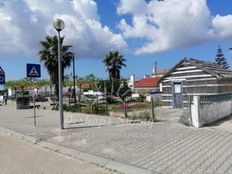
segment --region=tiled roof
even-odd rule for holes
[[[217,77],[218,78],[232,78],[232,72],[231,70],[222,68],[221,66],[215,63],[205,61],[189,58],[190,59],[185,59],[188,61],[199,68],[205,70],[209,73]]]
[[[221,66],[215,63],[191,58],[184,58],[166,74],[158,81],[160,82],[164,79],[171,75],[172,72],[179,67],[184,63],[189,63],[194,66],[195,66],[200,69],[209,74],[210,74],[218,79],[232,78],[232,72],[231,70],[222,68]]]
[[[158,87],[159,85],[158,84],[158,80],[159,82],[160,78],[154,78],[148,77],[150,78],[144,78],[140,80],[135,82],[134,86],[135,88],[138,87],[136,88],[143,87]]]
[[[82,84],[81,82],[81,87],[84,88],[90,88],[91,87],[91,83],[87,82],[83,82]]]

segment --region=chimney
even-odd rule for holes
[[[132,74],[130,77],[130,81],[132,85],[135,83],[135,74]]]

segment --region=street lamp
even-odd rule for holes
[[[64,129],[64,121],[63,104],[63,90],[62,79],[62,75],[61,52],[60,36],[60,32],[63,30],[65,25],[64,24],[63,20],[59,19],[56,19],[53,23],[54,28],[57,30],[58,34],[58,71],[59,87],[59,104],[60,120],[60,128],[63,129]]]
[[[76,79],[75,72],[75,58],[73,55],[73,81],[74,91],[73,92],[74,98],[75,112],[76,110],[76,106],[77,102],[76,95],[76,89],[75,85],[76,87],[75,83]]]

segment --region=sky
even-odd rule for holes
[[[40,63],[42,67],[42,79],[49,79],[47,72],[43,65],[38,58],[38,52],[41,48],[39,42],[44,39],[47,35],[55,35],[57,34],[53,27],[53,21],[57,18],[62,19],[65,23],[65,28],[60,34],[65,37],[64,43],[73,46],[72,50],[75,54],[75,60],[76,74],[81,77],[92,73],[99,78],[106,78],[108,76],[102,61],[108,52],[117,50],[127,59],[126,63],[127,67],[122,69],[121,73],[123,78],[127,78],[134,73],[137,80],[152,73],[152,69],[156,61],[158,65],[158,70],[167,69],[172,67],[185,57],[189,57],[209,61],[214,61],[216,52],[219,44],[232,68],[232,52],[228,50],[232,45],[232,0],[139,0],[0,0],[0,66],[4,69],[6,76],[6,80],[16,80],[26,77],[26,63]],[[71,73],[72,68],[65,70],[66,75]]]

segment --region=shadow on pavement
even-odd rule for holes
[[[45,116],[39,115],[37,116],[36,114],[36,118],[42,117],[46,117]],[[26,118],[34,118],[34,116],[30,116],[28,117],[23,117]]]
[[[231,120],[232,122],[232,115],[231,115],[229,116],[228,116],[213,122],[205,125],[204,127],[210,127],[219,126],[224,123]]]

